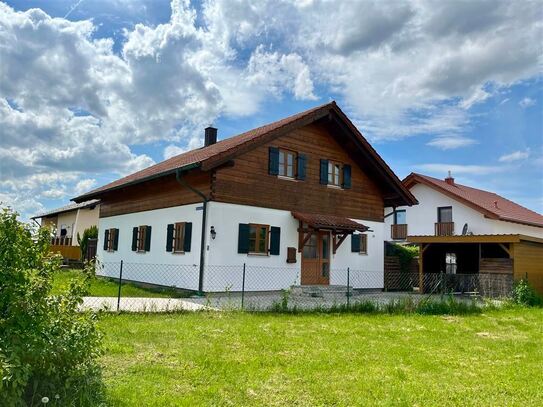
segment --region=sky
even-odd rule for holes
[[[203,144],[203,129],[211,124],[218,128],[220,140],[334,99],[401,179],[412,171],[443,178],[449,169],[459,183],[496,192],[542,214],[543,208],[543,1],[453,1],[419,0],[404,1],[238,0],[171,1],[158,0],[0,0],[0,202],[17,210],[23,218],[66,204],[73,197],[118,178]]]

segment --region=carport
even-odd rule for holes
[[[442,273],[449,275],[473,276],[503,280],[510,284],[515,280],[526,278],[539,292],[543,294],[543,239],[519,234],[506,234],[502,235],[470,235],[448,236],[407,236],[407,242],[419,244],[419,272],[420,290],[424,292],[430,290],[425,281],[425,275],[431,274]]]

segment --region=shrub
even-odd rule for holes
[[[399,258],[400,268],[402,272],[409,272],[411,263],[413,259],[419,255],[419,250],[417,246],[399,245],[400,244],[391,243],[387,245],[387,256],[396,256]]]
[[[67,293],[60,295],[51,295],[51,284],[52,274],[60,269],[61,256],[49,254],[49,233],[46,229],[34,230],[28,225],[18,221],[16,213],[4,208],[0,214],[0,371],[2,379],[0,383],[0,399],[3,405],[41,405],[43,396],[59,405],[96,405],[101,393],[100,370],[96,360],[101,352],[101,336],[95,327],[95,314],[79,311],[83,296],[88,288],[87,279],[73,281]]]
[[[517,304],[527,306],[543,306],[543,299],[535,290],[526,279],[522,279],[515,283],[513,290],[513,301]]]
[[[88,241],[90,239],[97,239],[98,237],[98,229],[96,225],[94,225],[89,228],[84,230],[82,238],[77,232],[77,240],[80,247],[81,253],[81,259],[85,259],[86,253],[87,255]]]

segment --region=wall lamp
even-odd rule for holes
[[[214,240],[216,238],[216,234],[217,234],[215,230],[214,226],[211,226],[210,231],[211,238]]]

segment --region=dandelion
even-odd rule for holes
[[[60,399],[60,395],[58,394],[56,394],[55,397],[56,400]]]
[[[42,398],[41,401],[43,404],[47,404],[49,402],[49,398],[45,396],[45,397]]]

